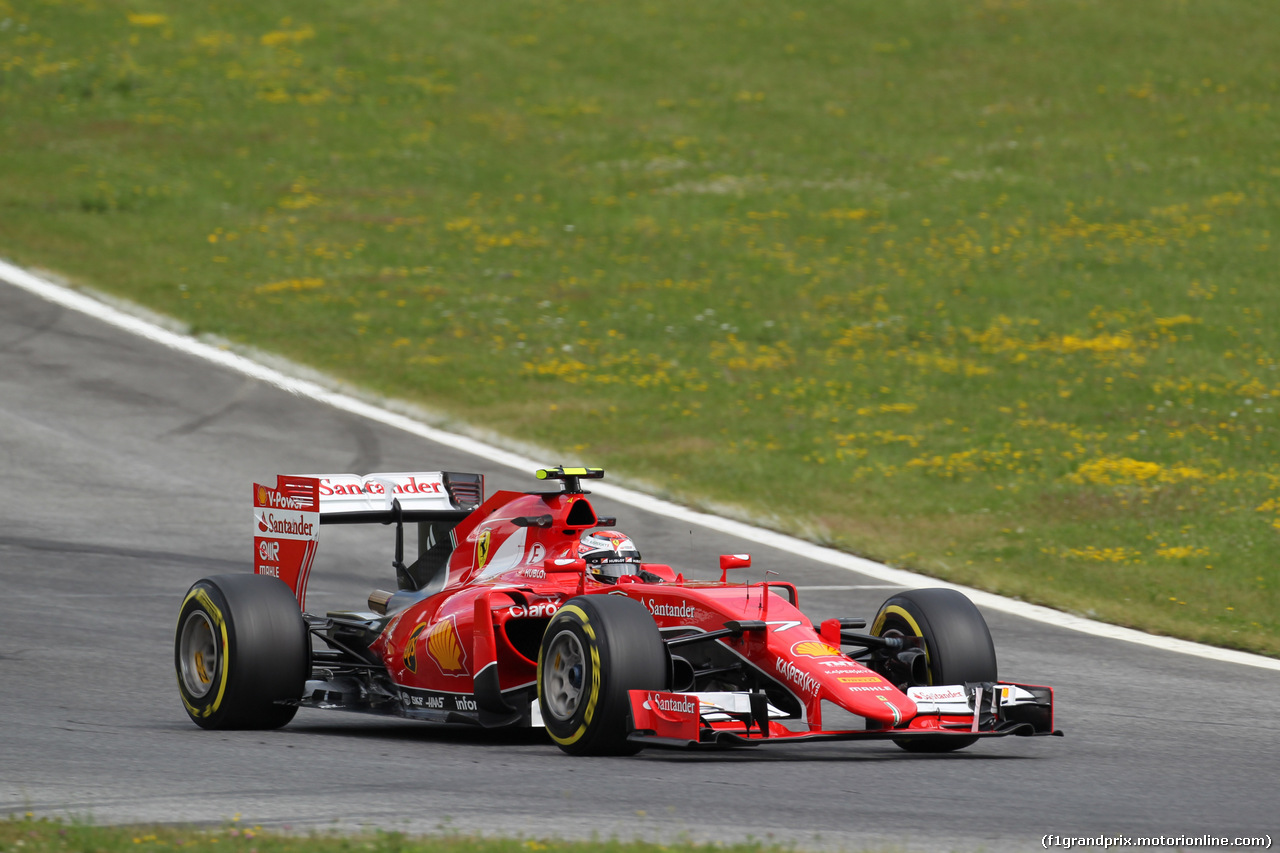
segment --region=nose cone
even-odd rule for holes
[[[894,726],[914,717],[917,712],[916,704],[880,675],[840,653],[839,649],[817,639],[794,643],[778,661],[779,672],[791,682],[821,699],[832,701],[850,712],[887,726]]]
[[[851,670],[832,674],[824,681],[828,699],[854,713],[885,725],[894,726],[913,718],[917,712],[916,704],[884,678],[868,669],[862,668],[861,672]]]

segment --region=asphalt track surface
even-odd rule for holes
[[[457,470],[484,472],[489,488],[534,488],[532,477],[182,355],[0,282],[0,813],[78,816],[101,822],[244,822],[297,829],[370,827],[414,832],[461,831],[544,837],[783,841],[806,849],[1039,850],[1042,836],[1277,835],[1280,676],[1270,671],[1145,648],[987,611],[1003,678],[1056,686],[1057,723],[1067,737],[987,741],[951,756],[913,756],[885,743],[800,744],[712,754],[649,751],[625,760],[564,757],[541,733],[477,733],[356,715],[305,710],[284,730],[266,733],[207,733],[188,722],[177,695],[171,646],[177,607],[190,583],[205,575],[250,570],[252,482],[300,471]],[[871,614],[891,591],[879,581],[600,499],[593,502],[601,514],[615,514],[648,557],[711,578],[718,553],[752,551],[754,580],[769,568],[801,587],[801,606],[812,619]],[[310,610],[357,608],[372,587],[392,585],[389,528],[326,528],[308,599]]]

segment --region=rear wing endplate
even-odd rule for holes
[[[254,483],[254,573],[278,577],[292,588],[301,606],[305,607],[305,592],[317,546],[319,525],[338,523],[389,523],[461,520],[484,501],[483,475],[451,472],[398,472],[369,474],[279,475],[275,487]]]

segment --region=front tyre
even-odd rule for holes
[[[192,585],[181,606],[175,638],[175,666],[181,697],[187,713],[196,724],[207,729],[275,729],[287,724],[297,712],[296,704],[279,704],[300,699],[310,670],[310,640],[294,593],[278,578],[251,574],[234,574],[203,579]]]
[[[923,638],[930,685],[943,685],[998,681],[998,671],[995,650],[985,619],[969,599],[955,590],[938,588],[907,591],[889,598],[882,606],[873,624],[871,633],[877,636],[909,636]],[[971,745],[977,738],[898,738],[894,742],[908,752],[951,752]]]
[[[540,710],[546,730],[564,752],[574,755],[633,755],[640,747],[627,741],[630,714],[629,691],[635,689],[665,689],[669,662],[661,636],[650,614],[640,603],[620,595],[577,596],[556,611],[543,636],[538,663],[538,694]]]

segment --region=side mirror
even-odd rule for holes
[[[584,574],[586,570],[586,565],[585,561],[579,558],[562,558],[547,561],[542,565],[546,572],[551,573],[580,574]]]
[[[721,579],[721,583],[726,583],[728,571],[743,568],[751,567],[751,556],[748,554],[727,554],[721,555],[719,559],[722,572]]]

